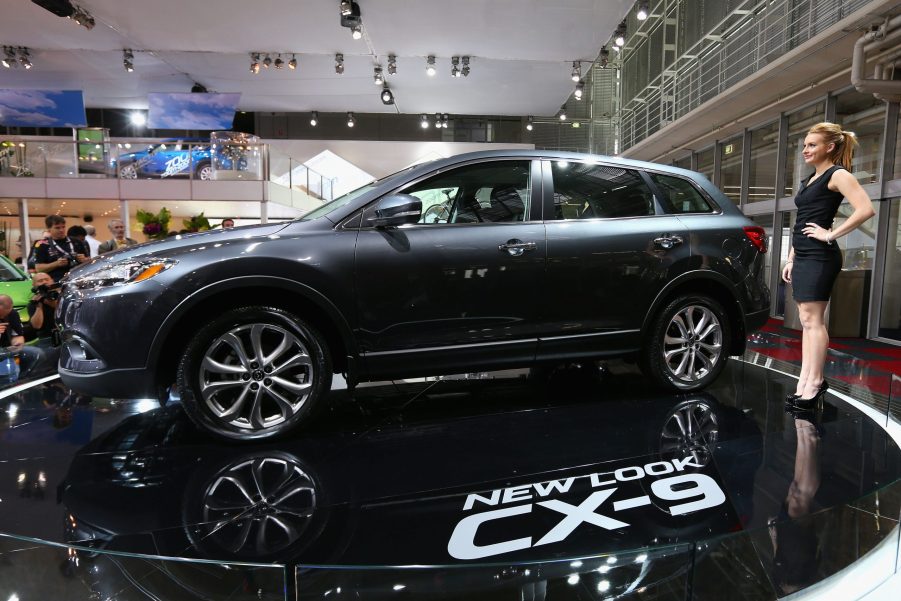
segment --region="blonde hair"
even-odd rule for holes
[[[834,144],[834,149],[829,155],[829,159],[835,164],[840,165],[849,171],[851,170],[852,157],[854,149],[858,144],[857,138],[853,131],[844,131],[839,125],[829,122],[821,122],[814,125],[808,130],[808,134],[817,134],[822,136],[826,144]]]

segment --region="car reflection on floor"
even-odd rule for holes
[[[684,590],[694,541],[744,530],[766,532],[767,519],[777,515],[794,473],[795,419],[781,410],[784,381],[759,367],[734,361],[714,386],[703,394],[676,395],[653,392],[630,366],[615,363],[606,371],[591,365],[375,385],[331,393],[329,407],[305,433],[286,440],[256,445],[226,445],[195,430],[177,402],[146,411],[154,403],[71,398],[54,383],[17,397],[17,415],[3,431],[6,458],[44,467],[46,490],[58,491],[59,505],[43,504],[45,520],[29,508],[33,522],[0,518],[0,531],[34,536],[41,523],[56,524],[57,540],[97,549],[81,557],[83,567],[109,560],[101,550],[236,562],[277,563],[304,570],[302,597],[312,598],[341,587],[377,597],[396,583],[396,573],[322,570],[312,565],[450,565],[405,581],[406,591],[423,593],[439,575],[446,591],[515,591],[542,599],[549,591],[588,587],[607,596],[637,589]],[[814,420],[824,436],[819,454],[823,484],[809,501],[812,511],[849,501],[899,473],[898,448],[850,407],[832,396]],[[49,415],[68,405],[76,418],[55,427]],[[8,478],[1,477],[0,494],[5,501]],[[474,563],[494,566],[480,571],[470,568]],[[699,559],[721,561],[712,551]],[[563,558],[582,558],[580,567]],[[78,418],[89,424],[72,430]]]

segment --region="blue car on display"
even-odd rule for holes
[[[116,167],[120,178],[127,179],[186,177],[193,175],[193,179],[208,180],[212,179],[212,169],[211,150],[209,140],[193,139],[169,139],[157,144],[153,144],[142,150],[120,154],[118,162],[113,158],[113,166]]]

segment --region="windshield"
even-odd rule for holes
[[[0,261],[0,282],[21,281],[25,281],[27,278],[4,261]]]
[[[308,221],[322,217],[346,205],[356,198],[368,192],[378,186],[413,169],[419,165],[414,165],[376,180],[336,198],[298,218],[301,221]]]

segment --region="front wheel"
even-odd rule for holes
[[[201,162],[197,167],[195,171],[195,179],[205,181],[212,180],[213,176],[212,168],[210,162]]]
[[[202,328],[189,344],[178,368],[177,384],[186,412],[198,426],[217,437],[234,440],[261,440],[280,436],[307,421],[330,387],[331,367],[325,343],[316,330],[291,313],[275,307],[249,306],[228,311]]]
[[[722,307],[715,299],[705,296],[684,295],[674,299],[658,314],[651,325],[649,337],[642,350],[642,368],[657,384],[667,389],[681,391],[692,391],[702,389],[715,380],[727,362],[730,336],[730,325]]]

